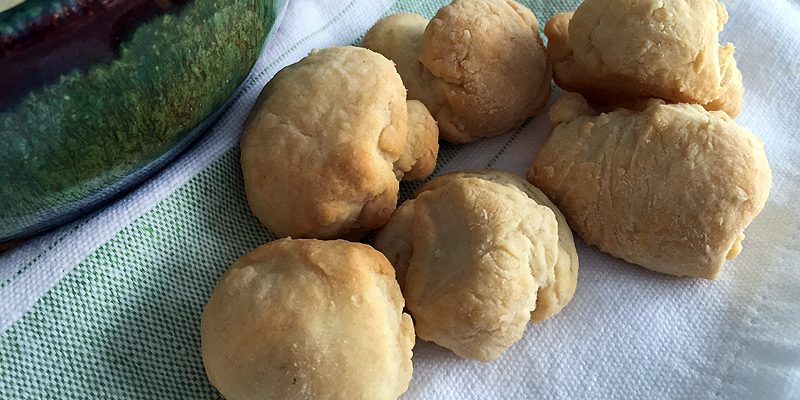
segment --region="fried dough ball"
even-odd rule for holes
[[[366,245],[340,241],[331,241],[282,239],[263,246],[237,260],[222,277],[204,309],[201,324],[201,348],[204,365],[209,379],[226,399],[365,399],[396,399],[407,389],[412,373],[412,348],[414,344],[414,330],[410,317],[402,311],[404,304],[392,267],[383,255]]]
[[[377,53],[358,47],[340,47],[315,51],[297,63],[283,69],[265,87],[246,124],[241,142],[241,161],[248,204],[258,219],[279,236],[329,239],[342,237],[357,238],[367,231],[381,227],[395,209],[400,178],[405,176],[417,179],[425,177],[433,171],[438,150],[437,129],[426,109],[415,103],[409,115],[403,84],[391,61]]]
[[[745,229],[764,207],[771,187],[771,174],[763,144],[755,135],[738,125],[725,113],[708,111],[697,105],[665,103],[654,99],[640,112],[622,109],[598,115],[579,94],[566,94],[551,108],[550,117],[555,128],[540,150],[529,171],[528,179],[548,195],[564,214],[572,227],[585,241],[612,255],[654,271],[672,275],[713,279],[718,275],[724,263],[740,254]]]
[[[511,0],[457,0],[440,9],[430,22],[419,16],[411,14],[395,14],[380,20],[366,35],[362,45],[386,56],[395,62],[412,99],[418,99],[424,103],[438,123],[442,138],[455,143],[468,143],[485,137],[496,136],[521,125],[544,106],[551,92],[551,73],[534,14],[527,8]]]
[[[723,110],[732,117],[737,116],[741,108],[743,91],[741,75],[733,58],[734,47],[730,43],[720,48],[719,35],[728,17],[725,7],[716,0],[675,0],[669,1],[643,0],[584,0],[574,13],[555,14],[545,27],[555,82],[564,90],[580,93],[594,101],[616,104],[638,98],[660,98],[670,102],[700,104],[711,110]]]
[[[521,338],[529,319],[540,321],[558,312],[571,298],[575,290],[578,264],[571,233],[563,218],[542,193],[513,174],[497,171],[449,174],[436,178],[422,187],[414,198],[402,204],[376,238],[375,247],[386,255],[393,264],[419,337],[436,343],[451,350],[462,357],[486,361],[494,360]]]
[[[403,180],[411,181],[424,179],[434,171],[436,164],[439,146],[438,139],[438,130],[436,122],[422,103],[416,100],[408,100],[407,103],[409,132],[414,132],[408,135],[405,151],[395,164],[395,168],[403,172]]]
[[[542,191],[521,177],[509,172],[498,170],[482,170],[484,171],[451,173],[436,180],[436,185],[440,185],[451,180],[469,177],[476,177],[492,182],[519,189],[538,204],[548,207],[554,214],[558,225],[558,239],[559,253],[554,267],[555,281],[551,284],[540,288],[538,292],[536,307],[531,316],[531,321],[535,323],[542,322],[560,312],[572,298],[576,290],[579,262],[572,232],[564,216],[561,212]],[[433,183],[429,190],[435,187]]]

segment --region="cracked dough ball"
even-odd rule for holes
[[[719,59],[722,77],[722,91],[720,95],[710,102],[704,105],[704,108],[708,110],[718,110],[723,111],[733,118],[737,117],[741,111],[744,93],[742,72],[738,69],[734,56],[734,46],[729,43],[719,49]]]
[[[519,126],[544,106],[550,94],[551,73],[534,14],[527,8],[511,0],[457,0],[440,9],[430,23],[422,17],[411,14],[395,14],[380,20],[365,36],[363,46],[383,54],[395,62],[409,92],[409,98],[420,100],[426,105],[438,123],[442,138],[455,143],[465,143],[500,134]]]
[[[407,389],[412,373],[412,348],[414,344],[414,330],[410,317],[402,312],[404,303],[391,266],[384,256],[367,245],[338,241],[300,240],[284,239],[269,243],[240,258],[222,277],[204,309],[201,324],[201,347],[203,362],[209,379],[225,398],[230,400],[243,399],[396,399]]]
[[[431,190],[453,180],[469,177],[478,178],[510,187],[517,188],[538,204],[548,207],[554,214],[558,225],[558,243],[559,253],[554,267],[555,281],[548,285],[539,288],[535,310],[531,313],[531,321],[537,323],[541,322],[560,312],[572,298],[576,289],[579,263],[572,232],[564,216],[543,192],[524,179],[512,173],[498,170],[485,170],[477,172],[463,172],[447,174],[434,181],[427,189]]]
[[[771,186],[771,174],[763,144],[755,135],[738,125],[724,112],[708,112],[699,105],[667,104],[653,99],[643,111],[618,110],[598,115],[579,94],[566,94],[553,107],[550,114],[554,129],[537,156],[529,171],[528,179],[547,194],[565,215],[571,226],[586,242],[612,255],[654,271],[672,275],[714,279],[726,261],[739,255],[744,230],[763,208]]]
[[[443,97],[432,88],[432,76],[419,61],[425,29],[429,21],[417,14],[405,13],[400,13],[387,16],[378,21],[366,34],[362,42],[362,46],[383,55],[394,62],[408,92],[406,97],[421,101],[430,110],[438,109],[444,101]]]
[[[670,101],[705,105],[708,110],[721,110],[736,118],[740,110],[743,92],[741,75],[733,58],[734,45],[719,46],[719,35],[728,17],[725,7],[716,0],[584,0],[574,13],[555,14],[545,27],[555,82],[564,90],[581,93],[595,101],[618,104],[631,99],[656,97]]]
[[[367,231],[381,227],[395,209],[399,187],[398,180],[407,171],[414,178],[426,177],[432,170],[439,144],[429,138],[437,136],[436,127],[425,122],[427,110],[414,106],[412,114],[408,113],[403,84],[392,63],[378,53],[355,47],[340,47],[315,51],[297,63],[283,69],[265,87],[247,121],[241,141],[241,161],[248,204],[258,219],[279,236],[325,238],[358,237]]]
[[[406,147],[404,152],[396,163],[395,167],[403,172],[403,179],[411,181],[423,179],[432,174],[435,168],[439,146],[438,139],[439,134],[436,122],[422,103],[416,100],[407,100],[409,134],[406,143]]]
[[[387,256],[394,266],[410,312],[414,318],[418,336],[447,348],[463,357],[486,361],[494,360],[521,337],[530,318],[541,320],[559,311],[574,294],[578,264],[572,237],[560,214],[544,196],[530,185],[508,173],[496,171],[457,173],[438,177],[421,188],[415,198],[404,202],[377,236],[374,246]]]

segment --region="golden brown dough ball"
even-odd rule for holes
[[[367,32],[362,42],[362,46],[383,55],[394,62],[408,92],[407,97],[421,101],[430,110],[440,107],[444,100],[440,94],[432,88],[432,75],[427,71],[419,60],[425,29],[429,21],[420,15],[409,13],[398,13],[382,18]]]
[[[409,171],[412,178],[423,178],[433,171],[438,147],[436,126],[425,122],[427,110],[416,106],[409,117],[403,84],[391,61],[377,53],[358,47],[339,47],[315,51],[297,63],[281,70],[265,87],[246,124],[241,142],[241,161],[248,204],[258,219],[279,236],[318,238],[358,237],[365,232],[383,226],[395,208],[400,179]]]
[[[376,238],[375,247],[383,252],[393,264],[419,337],[437,343],[463,357],[486,361],[494,360],[521,338],[529,319],[542,320],[558,312],[571,298],[575,290],[578,264],[571,233],[563,218],[544,195],[520,178],[501,171],[482,171],[473,173],[450,174],[437,178],[423,186],[414,198],[402,204]]]
[[[435,169],[439,147],[438,136],[438,130],[436,122],[422,103],[416,100],[407,100],[409,134],[406,143],[406,147],[404,152],[395,164],[395,168],[403,172],[403,180],[411,181],[423,179],[430,175]]]
[[[739,255],[744,230],[764,207],[771,185],[771,173],[762,142],[749,131],[739,126],[724,112],[708,112],[699,105],[667,104],[653,99],[642,111],[618,110],[598,115],[579,94],[566,94],[551,109],[550,115],[554,128],[530,168],[528,179],[547,194],[565,215],[571,226],[585,241],[612,255],[655,271],[673,275],[713,279],[718,275],[725,261]]]
[[[437,121],[443,138],[454,143],[464,143],[501,134],[520,125],[544,106],[550,94],[551,73],[534,14],[527,8],[511,0],[457,0],[440,9],[430,22],[414,14],[396,14],[380,20],[365,36],[363,46],[383,54],[394,61],[409,91],[409,97],[423,102]]]
[[[545,27],[555,81],[562,88],[568,91],[581,93],[595,101],[616,104],[638,98],[661,98],[671,102],[680,102],[704,105],[708,110],[721,110],[736,118],[740,110],[743,92],[742,77],[733,58],[734,45],[719,46],[719,33],[727,21],[728,15],[723,5],[716,0],[584,0],[574,13],[555,14]]]
[[[410,317],[402,312],[404,304],[392,267],[383,255],[366,245],[339,241],[299,240],[283,239],[265,245],[242,257],[224,274],[204,309],[201,324],[201,348],[204,365],[209,379],[228,400],[253,399],[320,399],[365,400],[396,399],[407,389],[412,373],[412,348],[414,344],[414,330]]]

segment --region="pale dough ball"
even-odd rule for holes
[[[401,170],[403,179],[410,181],[424,179],[434,171],[436,164],[439,145],[439,133],[436,122],[423,104],[416,100],[407,100],[408,118],[408,137],[406,141],[406,147],[404,152],[395,164],[395,168]]]
[[[421,101],[428,109],[433,111],[441,107],[445,100],[441,94],[434,90],[432,83],[433,76],[427,71],[419,60],[425,29],[429,21],[421,16],[409,13],[400,13],[387,16],[378,21],[366,34],[362,42],[362,46],[383,55],[394,62],[408,92],[406,97]]]
[[[463,357],[486,361],[494,360],[521,337],[528,322],[537,308],[537,291],[543,298],[540,320],[560,310],[573,295],[577,274],[577,258],[568,228],[562,230],[551,206],[540,204],[518,188],[515,179],[496,171],[445,175],[435,179],[422,187],[416,197],[403,203],[376,238],[375,247],[383,252],[393,264],[419,337],[437,343]]]
[[[396,14],[381,20],[366,34],[363,45],[386,56],[395,62],[409,92],[409,97],[423,102],[437,121],[442,138],[455,143],[464,143],[500,134],[517,127],[543,107],[550,95],[551,72],[538,29],[538,22],[530,10],[511,0],[457,0],[440,9],[430,23],[422,17],[411,14]]]
[[[474,177],[511,187],[517,188],[538,204],[547,207],[554,213],[558,226],[558,241],[559,253],[554,267],[555,281],[550,284],[539,288],[536,307],[531,316],[531,320],[536,323],[541,322],[560,312],[572,298],[576,290],[579,262],[572,232],[564,216],[561,212],[542,191],[521,177],[509,172],[497,170],[485,170],[476,172],[462,172],[447,174],[432,182],[427,188],[429,190],[455,179]]]
[[[719,59],[722,79],[721,84],[721,94],[710,102],[705,104],[704,108],[708,110],[718,110],[723,111],[733,118],[737,117],[741,111],[744,93],[742,72],[738,69],[734,56],[734,46],[730,43],[720,48],[719,53]]]
[[[580,92],[594,101],[616,103],[638,98],[658,97],[671,102],[681,102],[705,105],[710,110],[723,110],[734,118],[740,111],[743,92],[741,75],[733,58],[733,45],[719,46],[719,33],[727,21],[728,15],[723,5],[716,0],[584,0],[574,13],[555,14],[545,27],[545,33],[549,39],[548,47],[556,83],[567,91]]]
[[[397,399],[407,389],[412,373],[412,348],[414,344],[414,330],[410,317],[402,312],[404,303],[391,265],[383,255],[366,245],[340,241],[330,241],[282,239],[265,245],[242,257],[223,275],[204,309],[201,324],[201,348],[204,365],[209,379],[228,400],[253,399],[332,399],[353,400]]]
[[[417,129],[427,110],[414,109],[414,129],[408,130],[409,118],[403,84],[391,61],[377,53],[358,47],[339,47],[315,51],[297,63],[283,69],[267,84],[252,111],[241,139],[241,161],[248,204],[258,219],[279,236],[323,238],[357,237],[384,224],[395,209],[399,187],[398,179],[403,177],[403,167],[417,177],[424,177],[432,171],[439,143],[428,140],[436,126]],[[403,155],[407,151],[414,151],[413,155]],[[396,165],[402,156],[402,165]]]
[[[673,275],[713,279],[718,275],[725,261],[739,255],[744,230],[763,208],[771,188],[771,173],[762,142],[752,133],[736,124],[725,112],[708,112],[699,105],[667,104],[653,99],[641,112],[622,109],[597,115],[579,94],[566,94],[553,106],[550,116],[555,129],[540,150],[529,172],[528,179],[548,195],[564,214],[572,227],[585,241],[612,255],[655,271]]]

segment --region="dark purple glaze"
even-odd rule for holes
[[[0,36],[0,111],[13,107],[22,96],[32,90],[53,82],[60,76],[74,69],[86,70],[93,65],[113,60],[118,54],[119,46],[137,26],[155,16],[178,11],[188,0],[81,0],[74,7],[64,8],[58,12],[44,15],[32,22],[21,32]]]

